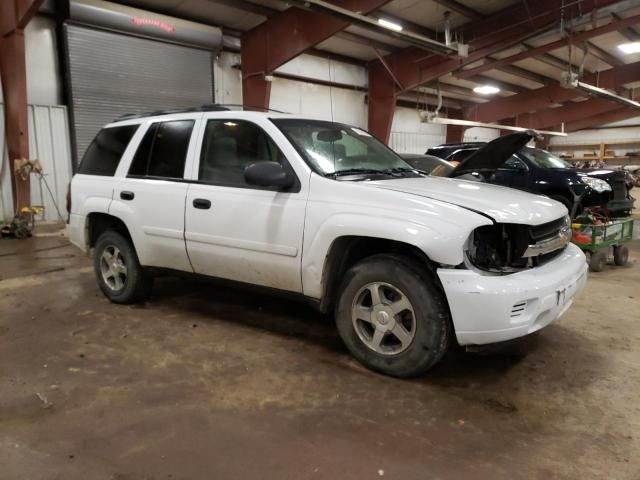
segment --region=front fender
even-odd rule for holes
[[[302,264],[302,278],[304,294],[312,298],[322,298],[322,276],[327,255],[334,241],[341,237],[350,236],[385,239],[405,243],[416,247],[427,255],[434,262],[450,265],[460,264],[463,260],[463,247],[471,232],[479,226],[493,224],[490,219],[460,208],[459,216],[464,217],[464,222],[453,223],[450,217],[445,219],[435,216],[422,219],[401,218],[396,215],[385,214],[378,210],[375,215],[362,213],[337,213],[328,217],[321,222],[311,237],[306,236]]]

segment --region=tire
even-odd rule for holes
[[[396,377],[405,378],[423,374],[442,359],[448,348],[453,331],[447,305],[444,296],[429,273],[414,266],[412,261],[402,256],[390,255],[377,255],[367,258],[350,268],[346,273],[341,286],[335,316],[338,331],[344,343],[355,358],[369,369]],[[379,302],[373,300],[373,291],[378,292]],[[354,316],[353,311],[361,312]]]
[[[111,302],[119,304],[130,304],[144,301],[150,296],[153,284],[153,277],[140,266],[133,244],[125,237],[116,231],[108,230],[100,235],[96,243],[94,254],[94,268],[98,284],[102,292]],[[113,258],[113,263],[110,263],[109,257]]]
[[[607,262],[607,254],[605,250],[600,250],[592,252],[589,262],[589,270],[593,272],[601,272],[604,268]]]
[[[561,195],[549,195],[549,199],[550,198],[557,201],[561,203],[567,208],[569,215],[572,215],[573,204],[572,203],[569,199]]]
[[[614,261],[615,265],[622,266],[626,265],[628,261],[629,251],[627,246],[621,245],[623,246],[618,246],[614,247]]]

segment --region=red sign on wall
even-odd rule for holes
[[[158,28],[168,33],[175,33],[176,29],[175,25],[171,24],[171,23],[156,19],[145,18],[133,16],[131,18],[131,23],[136,26],[150,26]]]

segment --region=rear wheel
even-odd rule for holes
[[[96,243],[94,255],[94,267],[99,287],[105,295],[114,303],[127,304],[139,302],[149,297],[153,284],[153,277],[145,271],[139,263],[135,250],[129,240],[119,233],[114,231],[106,231],[100,235]]]
[[[591,253],[589,263],[589,267],[590,271],[595,272],[601,272],[606,264],[607,260],[607,255],[605,250],[599,250]]]
[[[627,246],[622,245],[614,247],[614,263],[619,266],[623,266],[627,264],[628,261],[629,251]]]
[[[411,261],[404,257],[392,255],[376,255],[363,260],[348,270],[342,284],[340,297],[336,307],[336,322],[340,336],[354,357],[370,369],[397,377],[409,377],[424,373],[442,358],[448,347],[452,329],[447,308],[442,294],[431,277],[413,266]]]

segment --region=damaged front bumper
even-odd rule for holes
[[[437,271],[446,295],[459,345],[479,345],[500,342],[527,335],[544,327],[562,315],[571,305],[575,296],[585,286],[587,274],[587,266],[584,255],[580,249],[571,243],[563,252],[543,265],[507,275],[493,275],[473,270],[440,268]]]

